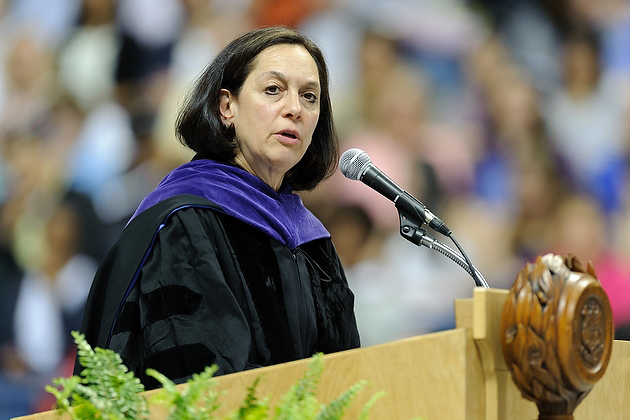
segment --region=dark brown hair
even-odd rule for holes
[[[229,162],[237,155],[234,127],[226,128],[221,120],[219,109],[220,89],[226,89],[238,96],[243,85],[253,66],[254,59],[265,49],[277,44],[298,44],[303,46],[313,58],[317,66],[321,85],[320,106],[320,113],[311,143],[302,159],[286,173],[285,180],[296,191],[313,189],[336,170],[339,156],[338,140],[332,117],[332,108],[330,99],[328,70],[321,50],[309,39],[295,30],[284,27],[270,27],[250,31],[230,42],[207,67],[197,80],[195,85],[177,119],[176,133],[179,140],[198,154],[199,157]]]

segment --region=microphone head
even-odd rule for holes
[[[362,150],[357,148],[350,148],[341,155],[339,166],[342,173],[348,178],[354,180],[361,180],[361,177],[367,168],[372,162],[368,154]]]

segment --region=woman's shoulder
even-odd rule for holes
[[[170,217],[178,211],[188,208],[206,208],[216,210],[221,210],[221,206],[206,198],[190,194],[178,194],[161,201],[153,205],[134,216],[129,222],[126,229],[132,228],[138,226],[138,228],[154,227],[158,227],[166,221]]]

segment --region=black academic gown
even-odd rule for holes
[[[360,343],[353,310],[353,295],[349,289],[339,259],[329,238],[317,239],[291,249],[252,226],[218,211],[218,206],[209,200],[191,195],[177,195],[149,208],[131,221],[105,259],[95,278],[88,300],[82,329],[90,345],[111,349],[120,354],[124,362],[149,389],[159,386],[157,382],[145,374],[146,368],[154,368],[179,384],[212,363],[218,366],[217,375],[309,357],[316,352],[328,353],[358,347]]]

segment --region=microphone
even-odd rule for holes
[[[372,163],[368,154],[359,148],[352,148],[342,154],[339,165],[343,175],[350,179],[361,181],[395,203],[396,208],[398,208],[401,222],[401,233],[404,237],[417,245],[424,245],[441,253],[455,262],[463,268],[471,275],[477,286],[488,288],[489,286],[482,274],[475,268],[462,248],[453,236],[451,231],[443,222],[427,209],[425,205],[400,187],[383,172]],[[423,223],[427,223],[434,230],[450,238],[460,251],[460,255],[450,248],[429,236],[420,227]],[[404,223],[404,219],[410,219],[418,225],[411,227]],[[418,229],[423,233],[417,236]]]
[[[394,202],[396,207],[404,212],[406,216],[415,218],[416,223],[422,224],[426,223],[434,230],[447,236],[451,235],[451,230],[437,217],[427,209],[425,205],[399,186],[382,171],[373,164],[368,154],[362,150],[357,148],[351,148],[344,152],[340,159],[340,169],[344,176],[350,179],[360,181],[378,192],[390,200]]]

